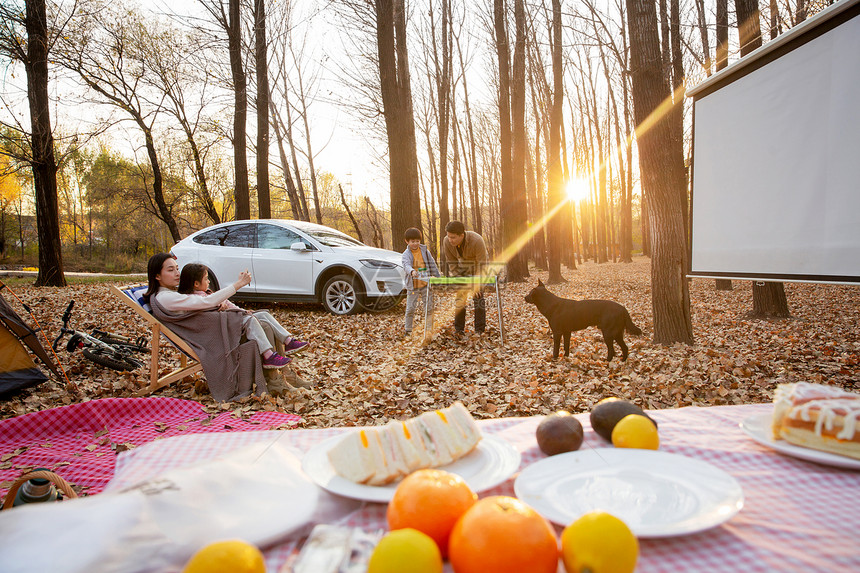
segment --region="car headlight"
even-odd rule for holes
[[[393,269],[399,267],[396,264],[385,261],[373,259],[363,259],[359,261],[366,267],[376,269]]]

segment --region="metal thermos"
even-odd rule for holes
[[[49,480],[42,478],[33,478],[22,484],[19,488],[13,503],[13,507],[29,503],[49,502],[56,501],[59,496],[57,489]],[[39,470],[48,471],[43,468],[39,468]]]

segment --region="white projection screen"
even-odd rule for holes
[[[690,276],[763,280],[860,284],[860,0],[842,0],[699,85],[687,93],[693,100],[692,204]]]

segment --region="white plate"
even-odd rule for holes
[[[475,449],[467,455],[451,464],[438,468],[460,475],[476,493],[492,488],[506,481],[520,466],[520,453],[508,442],[495,436],[484,436]],[[340,435],[330,438],[318,444],[306,453],[302,461],[302,470],[320,486],[333,493],[355,499],[386,503],[390,501],[399,482],[395,482],[384,486],[372,486],[355,483],[335,474],[326,454],[344,436]]]
[[[611,513],[624,521],[638,537],[665,537],[695,533],[723,523],[735,515],[743,505],[743,495],[740,485],[734,477],[708,463],[688,457],[653,450],[601,448],[565,453],[546,458],[526,468],[517,478],[514,485],[516,496],[555,524],[566,526],[587,512],[601,510]]]
[[[784,454],[811,462],[843,468],[860,470],[860,460],[853,459],[848,457],[795,445],[783,440],[774,440],[772,436],[771,427],[772,413],[753,415],[740,423],[741,429],[751,438],[757,442]]]

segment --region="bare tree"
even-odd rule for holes
[[[338,183],[338,189],[341,201],[341,205],[342,204],[357,234],[357,237],[360,242],[365,242],[358,222],[352,212],[346,200],[344,192],[341,185]]]
[[[27,81],[27,97],[29,105],[30,131],[29,135],[30,145],[28,161],[32,169],[35,192],[39,268],[35,286],[65,286],[61,243],[57,183],[57,164],[54,153],[54,140],[50,113],[48,56],[52,40],[49,34],[46,0],[26,0],[23,15],[19,7],[3,4],[0,8],[0,18],[3,22],[0,32],[0,53],[24,65]],[[22,27],[26,35],[21,34]]]
[[[561,0],[552,0],[552,29],[551,40],[553,85],[549,129],[547,162],[548,166],[548,207],[551,213],[565,200],[565,191],[563,187],[560,144],[563,118],[563,85]],[[548,283],[553,284],[565,281],[561,273],[563,222],[560,214],[556,213],[549,221],[547,227],[548,256],[549,272]]]
[[[377,49],[381,94],[388,141],[392,246],[400,241],[407,228],[421,224],[417,168],[417,158],[411,85],[407,46],[405,0],[375,0]]]
[[[240,0],[229,0],[226,8],[223,0],[197,0],[226,35],[234,97],[233,116],[234,180],[236,219],[250,219],[250,191],[247,158],[247,115],[248,107],[247,84],[243,60],[242,25]]]
[[[663,72],[655,6],[647,0],[627,0],[627,16],[630,35],[634,112],[638,128],[637,135],[642,183],[650,198],[651,227],[653,235],[651,268],[652,280],[652,307],[654,319],[654,341],[660,343],[693,342],[688,284],[685,275],[687,268],[687,253],[680,193],[678,186],[683,170],[683,157],[674,152],[674,147],[666,144],[673,138],[671,120],[660,109],[662,103],[672,97],[669,85]]]
[[[153,177],[150,200],[152,210],[167,226],[175,243],[182,239],[173,209],[179,197],[168,200],[164,192],[164,179],[154,136],[153,127],[163,106],[149,107],[142,94],[143,77],[148,73],[143,61],[144,46],[149,40],[138,14],[130,11],[117,12],[107,9],[82,16],[76,23],[76,27],[59,42],[60,51],[58,58],[63,66],[75,73],[96,96],[98,101],[123,111],[140,130],[142,134]]]
[[[269,102],[270,96],[269,89],[267,44],[266,35],[266,0],[254,0],[254,27],[255,49],[256,93],[257,135],[256,165],[257,171],[257,192],[259,217],[263,219],[271,218],[271,210],[269,172]]]
[[[211,97],[209,82],[206,75],[199,76],[192,71],[200,66],[207,59],[205,54],[200,59],[196,57],[201,50],[202,39],[197,35],[187,36],[174,29],[157,30],[153,26],[141,30],[147,39],[142,45],[141,57],[144,64],[152,73],[143,76],[142,81],[154,92],[157,106],[164,97],[168,102],[164,110],[176,119],[188,143],[196,181],[198,198],[204,211],[213,224],[221,223],[221,219],[210,190],[204,163],[206,151],[200,140],[199,130],[206,101]],[[189,94],[193,94],[197,102],[188,103]],[[165,45],[172,45],[174,49],[164,50]]]

